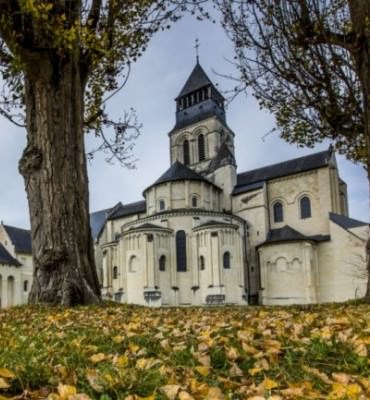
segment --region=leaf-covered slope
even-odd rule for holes
[[[370,305],[347,305],[277,308],[246,307],[153,309],[110,304],[103,306],[72,309],[29,307],[0,310],[0,398],[65,400],[108,399],[186,400],[197,399],[217,400],[222,399],[278,400],[285,399],[370,399],[370,366],[368,357],[370,348]]]

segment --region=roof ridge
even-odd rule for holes
[[[237,174],[240,175],[241,175],[254,172],[265,168],[275,167],[279,165],[284,164],[291,162],[298,161],[298,160],[312,157],[320,155],[326,153],[330,154],[330,150],[326,150],[322,151],[306,155],[307,156],[303,156],[297,157],[283,161],[272,164],[270,164],[257,168],[243,172]]]

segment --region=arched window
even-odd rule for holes
[[[311,216],[311,208],[310,199],[306,196],[305,196],[301,198],[300,203],[300,213],[301,219],[310,218]]]
[[[283,220],[283,207],[281,202],[276,202],[273,207],[273,212],[274,222],[282,222]]]
[[[197,201],[197,197],[196,196],[192,196],[192,207],[197,207],[198,203]]]
[[[162,198],[160,201],[159,199],[159,210],[162,211],[165,209],[165,202]]]
[[[225,252],[223,256],[223,268],[226,269],[230,269],[230,252]]]
[[[199,161],[203,161],[205,158],[205,150],[204,135],[202,134],[201,133],[198,137],[198,153]]]
[[[199,259],[199,269],[201,270],[205,270],[205,261],[204,256],[200,256]]]
[[[186,236],[185,231],[181,230],[176,233],[176,247],[177,267],[177,271],[181,272],[185,272],[187,270],[186,255]]]
[[[189,141],[187,140],[186,139],[183,143],[183,155],[184,165],[189,165],[190,163],[190,156],[189,145]]]
[[[23,287],[25,293],[26,292],[28,291],[28,282],[26,279],[23,283]]]
[[[159,259],[159,271],[165,271],[166,269],[166,259],[165,255],[161,255]]]
[[[112,278],[114,279],[117,279],[118,277],[118,268],[119,267],[115,266],[113,268],[113,272],[112,276],[113,274]]]

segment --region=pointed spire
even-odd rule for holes
[[[200,45],[199,43],[199,39],[200,38],[196,37],[195,42],[195,46],[194,46],[196,50],[196,63],[199,64],[199,49]]]

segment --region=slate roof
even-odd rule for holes
[[[109,214],[107,219],[111,220],[130,215],[135,214],[142,213],[146,212],[146,200],[141,200],[143,201],[139,201],[131,203],[125,204],[119,203],[113,208]]]
[[[217,105],[216,105],[214,101],[209,99],[199,104],[198,104],[176,113],[176,122],[174,126],[169,133],[169,135],[173,134],[177,130],[200,122],[205,120],[209,118],[217,118],[221,123],[225,124],[228,128],[230,130],[226,123],[225,117],[225,111]]]
[[[307,240],[319,242],[322,241],[329,240],[331,236],[325,235],[319,235],[307,236],[301,233],[287,225],[283,227],[278,229],[270,229],[265,242],[260,245],[267,244],[276,242],[295,241],[300,241]]]
[[[332,221],[346,230],[354,228],[368,225],[368,223],[354,219],[348,217],[343,215],[336,214],[331,212],[329,215],[330,220]]]
[[[212,221],[208,221],[195,227],[194,228],[194,229],[206,227],[210,227],[214,226],[214,227],[222,225],[226,226],[230,226],[232,224],[226,222],[220,221],[210,220]]]
[[[32,253],[31,238],[31,231],[6,225],[3,225],[11,241],[14,246],[17,253],[21,253],[30,254]]]
[[[108,209],[101,210],[96,212],[90,213],[90,222],[91,232],[93,239],[96,239],[99,235],[99,234],[105,223],[108,215],[109,213],[112,209],[110,208],[106,208]]]
[[[145,223],[136,227],[132,227],[128,230],[143,230],[160,229],[167,229],[169,228],[165,227],[149,223]]]
[[[214,86],[209,78],[199,63],[197,63],[191,73],[188,79],[179,94],[177,98],[177,99],[193,92],[199,89],[210,85]]]
[[[306,156],[297,158],[268,166],[241,173],[237,175],[237,184],[234,190],[234,194],[244,192],[243,187],[259,182],[303,172],[329,165],[332,154],[332,149],[328,150]]]
[[[156,185],[168,182],[177,181],[189,180],[198,181],[202,181],[217,187],[216,185],[206,179],[202,176],[178,161],[175,161],[168,170],[157,179],[152,185],[145,189],[144,193],[152,187]]]
[[[0,244],[0,264],[10,265],[17,266],[21,266],[21,264],[14,258],[11,255],[1,243]]]

